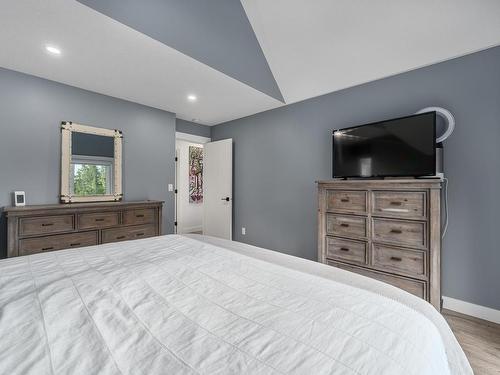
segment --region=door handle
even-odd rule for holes
[[[224,197],[226,198],[221,198],[221,200],[229,202],[230,201],[230,197]]]

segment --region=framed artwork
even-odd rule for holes
[[[203,148],[194,146],[189,146],[189,203],[203,203]]]

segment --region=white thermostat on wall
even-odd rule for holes
[[[13,195],[14,197],[14,205],[17,206],[26,206],[25,193],[24,191],[14,191]]]

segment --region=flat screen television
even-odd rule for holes
[[[436,174],[436,112],[431,112],[420,114],[347,128],[333,131],[333,178],[345,178],[408,177],[431,176]]]

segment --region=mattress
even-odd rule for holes
[[[443,317],[428,303],[389,285],[322,264],[239,243],[202,236],[168,235],[154,238],[39,254],[0,261],[0,374],[343,374],[473,374],[468,361]]]

